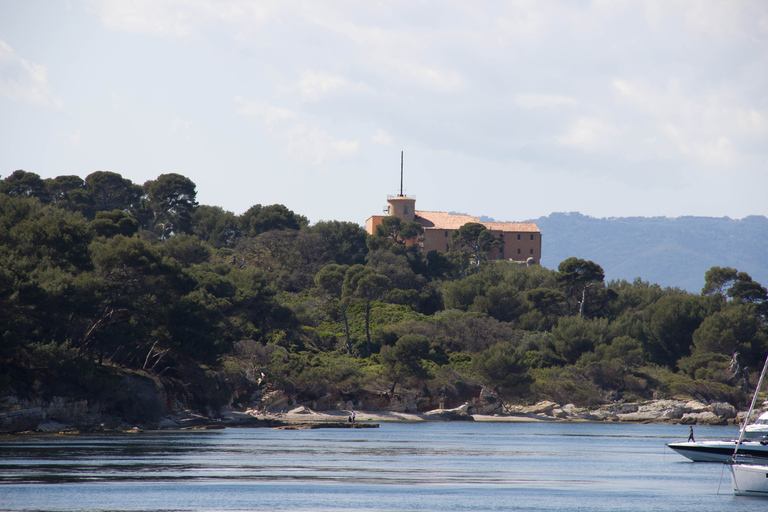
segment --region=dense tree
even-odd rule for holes
[[[154,232],[159,224],[171,224],[174,233],[188,232],[190,228],[190,218],[198,204],[196,200],[196,186],[190,179],[176,173],[162,174],[156,179],[144,183],[143,190],[147,202],[146,206],[150,213],[146,227],[149,231]],[[159,238],[164,241],[166,229],[162,229]]]
[[[343,296],[343,287],[346,273],[349,267],[346,265],[339,265],[334,263],[323,267],[315,276],[315,283],[319,290],[335,300],[339,306],[344,324],[344,330],[348,354],[352,355],[352,346],[347,315],[347,298]]]
[[[365,306],[366,355],[371,356],[370,314],[372,301],[381,297],[391,286],[391,281],[386,277],[377,273],[373,269],[360,265],[354,265],[347,270],[343,285],[343,295],[351,299],[355,299],[361,301]]]
[[[561,357],[567,362],[572,364],[576,362],[583,354],[594,351],[597,346],[606,342],[608,321],[591,319],[580,317],[561,317],[556,327],[552,329],[552,342],[557,353]]]
[[[122,210],[133,214],[139,208],[141,197],[143,193],[141,187],[124,178],[120,174],[107,171],[97,171],[87,176],[81,193],[74,197],[74,201],[78,204],[78,209],[90,219],[93,219],[97,211],[105,211]]]
[[[21,170],[17,170],[0,182],[0,193],[4,193],[11,197],[23,197],[25,198],[34,197],[38,198],[41,202],[48,202],[50,198],[45,182],[37,174]]]
[[[111,237],[119,234],[130,237],[139,230],[139,224],[137,220],[122,210],[114,210],[110,212],[107,211],[97,212],[94,220],[90,222],[91,229],[99,236]]]
[[[282,230],[272,230],[263,233],[254,238],[247,238],[240,241],[236,249],[233,262],[239,258],[241,262],[240,266],[254,266],[262,269],[275,286],[282,290],[293,292],[303,291],[311,288],[314,282],[314,275],[324,266],[331,261],[325,240],[320,235],[304,231]]]
[[[423,233],[423,227],[419,223],[414,221],[408,222],[403,221],[400,217],[394,216],[385,216],[375,230],[375,236],[381,238],[390,240],[392,244],[405,245],[409,241],[411,241]]]
[[[766,343],[768,339],[754,311],[755,306],[751,304],[732,304],[724,309],[704,318],[700,325],[693,334],[693,354],[698,355],[708,353],[715,353],[730,357],[736,352],[741,353],[742,363],[754,368],[758,367],[764,358],[767,348]]]
[[[388,385],[417,388],[433,377],[444,396],[467,397],[480,385],[495,387],[509,399],[533,401],[543,397],[580,403],[686,394],[714,400],[743,400],[728,364],[735,351],[742,365],[757,368],[768,348],[767,291],[747,274],[725,266],[709,269],[702,294],[691,294],[641,281],[604,283],[603,268],[592,262],[569,257],[556,271],[537,266],[517,266],[504,261],[486,261],[471,245],[487,238],[492,247],[499,242],[481,225],[466,227],[468,246],[457,245],[452,254],[478,264],[476,272],[459,280],[458,268],[439,252],[424,254],[403,242],[419,235],[404,223],[389,219],[379,236],[369,237],[358,224],[328,221],[309,227],[305,218],[280,205],[254,207],[239,217],[218,207],[195,206],[194,184],[180,175],[163,175],[147,182],[144,191],[116,173],[95,172],[85,180],[68,175],[40,182],[39,176],[21,171],[0,182],[0,387],[38,397],[67,392],[44,382],[97,382],[93,372],[148,372],[168,390],[203,396],[220,381],[224,405],[229,397],[253,397],[259,386],[255,371],[300,402],[344,392],[344,401]],[[147,230],[136,232],[138,224],[174,234],[162,243]],[[355,345],[365,331],[365,347]]]
[[[724,296],[727,290],[733,282],[735,282],[738,272],[737,270],[729,267],[722,267],[716,266],[709,269],[705,274],[705,284],[702,290],[702,295],[717,294]]]
[[[336,264],[345,265],[363,264],[368,250],[366,245],[367,233],[362,227],[355,223],[342,221],[321,221],[309,227],[309,232],[321,235],[325,239],[328,248]]]
[[[380,359],[386,373],[393,382],[390,393],[394,393],[397,383],[403,379],[416,378],[423,381],[429,377],[429,372],[423,361],[428,357],[431,345],[425,336],[414,334],[408,334],[399,338],[394,346],[383,346],[380,353]]]
[[[210,246],[204,243],[194,235],[181,234],[173,237],[168,240],[158,248],[161,254],[174,259],[183,264],[185,267],[203,263],[209,261],[212,253]]]
[[[234,248],[237,242],[244,234],[238,227],[238,220],[234,213],[227,211],[217,206],[199,205],[191,215],[192,234],[196,235],[201,240],[208,243],[216,248]]]
[[[751,277],[746,272],[739,272],[734,283],[728,291],[728,296],[736,302],[758,304],[762,304],[768,301],[768,291],[758,283],[753,281]]]
[[[510,343],[497,343],[486,350],[472,357],[473,368],[490,384],[501,394],[506,395],[523,385],[528,383],[532,380],[528,374],[528,368],[519,354]]]
[[[303,216],[297,214],[280,204],[265,206],[258,204],[251,207],[239,217],[239,228],[249,237],[255,237],[262,233],[274,230],[298,230],[308,225],[308,220]]]
[[[479,223],[467,223],[451,233],[452,253],[459,259],[464,276],[466,276],[466,271],[470,264],[475,265],[477,273],[482,262],[486,261],[489,253],[492,249],[503,245],[502,237],[494,235],[483,225]]]
[[[569,314],[577,314],[583,316],[590,312],[592,306],[592,311],[596,310],[606,298],[601,296],[600,292],[604,287],[604,271],[599,265],[591,261],[572,257],[565,260],[558,265],[558,273],[557,278],[566,297],[566,303]]]
[[[681,357],[690,355],[690,350],[693,343],[693,334],[699,327],[708,314],[706,299],[695,295],[678,294],[665,296],[647,307],[643,312],[644,332],[647,337],[647,346],[652,362],[673,367]]]
[[[78,176],[72,175],[66,175],[44,180],[51,203],[57,206],[72,210],[75,209],[75,200],[82,190],[84,186],[84,180]]]

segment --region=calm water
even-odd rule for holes
[[[288,431],[264,429],[238,429],[109,435],[0,437],[0,510],[152,510],[233,511],[237,510],[318,511],[373,510],[382,511],[504,511],[508,510],[587,511],[768,511],[768,500],[732,496],[729,477],[722,464],[693,463],[665,447],[664,443],[687,438],[688,427],[663,425],[463,423],[382,423],[379,429],[331,429]],[[697,438],[733,436],[735,428],[695,427]]]

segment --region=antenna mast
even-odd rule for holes
[[[403,151],[401,151],[401,174],[400,193],[399,197],[403,197]]]

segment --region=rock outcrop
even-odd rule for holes
[[[594,408],[580,408],[573,404],[559,405],[549,401],[543,401],[531,406],[512,405],[505,407],[506,415],[536,417],[540,419],[553,419],[583,421],[607,421],[649,423],[668,423],[722,425],[737,423],[737,410],[730,404],[719,402],[707,404],[696,401],[672,400],[657,400],[644,402],[608,404]]]

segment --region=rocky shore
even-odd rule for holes
[[[317,402],[298,404],[277,390],[264,396],[257,408],[240,410],[228,408],[205,414],[195,413],[178,407],[170,407],[159,417],[148,421],[128,422],[121,418],[105,415],[100,404],[57,397],[46,403],[5,400],[0,411],[0,432],[10,433],[27,432],[53,433],[58,432],[133,432],[146,429],[209,429],[246,426],[275,428],[304,426],[308,428],[334,424],[339,428],[347,428],[374,422],[420,421],[496,421],[500,422],[563,421],[654,423],[693,425],[738,425],[744,421],[747,411],[738,411],[728,403],[717,402],[709,404],[694,400],[668,399],[629,403],[613,403],[587,408],[545,401],[532,405],[505,404],[491,393],[483,393],[478,397],[453,408],[419,409],[418,402],[407,399],[388,401],[389,408],[368,407],[374,403],[362,400],[340,401],[316,409]],[[753,416],[753,420],[768,404],[764,403]],[[355,424],[350,421],[354,411]]]

